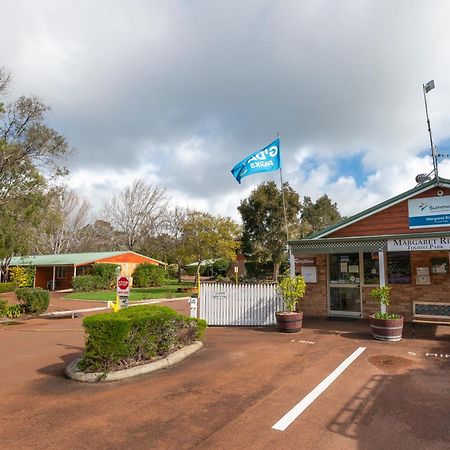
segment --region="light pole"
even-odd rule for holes
[[[429,117],[428,110],[426,95],[430,90],[434,89],[435,85],[434,80],[432,80],[427,83],[423,85],[423,92],[425,107],[426,116],[429,135],[430,139],[430,143],[433,162],[433,169],[436,180],[439,185],[438,163],[437,162],[436,151],[435,147],[433,143],[431,128]]]

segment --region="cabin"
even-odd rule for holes
[[[13,257],[9,266],[32,266],[36,268],[36,272],[34,282],[34,286],[46,289],[55,290],[63,290],[72,288],[72,279],[79,275],[85,274],[89,268],[95,263],[115,264],[119,266],[118,275],[131,276],[137,264],[144,263],[152,264],[166,267],[166,263],[157,260],[131,251],[117,251],[113,252],[79,253],[25,256]]]
[[[289,241],[291,275],[302,274],[307,282],[307,289],[301,308],[307,315],[325,317],[357,317],[366,318],[380,309],[375,300],[369,293],[375,287],[387,285],[391,287],[391,304],[387,310],[398,313],[411,321],[413,301],[439,302],[446,308],[450,308],[450,276],[449,269],[450,235],[450,179],[434,178],[390,199],[303,239]]]

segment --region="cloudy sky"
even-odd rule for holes
[[[315,198],[327,192],[343,214],[350,215],[415,186],[414,175],[432,170],[421,83],[434,79],[437,87],[428,94],[433,136],[440,152],[450,153],[450,2],[438,0],[421,1],[357,0],[348,1],[192,0],[164,1],[138,0],[116,1],[0,0],[2,23],[0,31],[0,65],[8,67],[14,76],[11,98],[23,94],[36,94],[52,107],[50,124],[66,136],[75,151],[68,162],[71,172],[68,184],[97,207],[114,191],[139,178],[166,186],[173,203],[238,218],[236,207],[264,179],[280,180],[277,172],[246,177],[239,186],[229,170],[244,157],[271,142],[280,133],[284,178],[303,196]],[[440,174],[450,178],[450,160],[441,161]]]

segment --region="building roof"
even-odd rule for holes
[[[13,266],[17,265],[24,266],[51,266],[70,265],[79,266],[89,264],[101,260],[124,254],[132,253],[137,254],[137,253],[129,251],[117,251],[113,252],[103,252],[81,253],[59,254],[22,256],[12,257],[10,265]],[[145,257],[164,265],[166,264],[153,258]]]
[[[312,240],[322,238],[334,232],[358,221],[368,217],[385,209],[412,197],[422,192],[424,192],[434,187],[439,186],[450,188],[450,180],[442,178],[439,178],[439,182],[435,177],[433,179],[425,183],[420,184],[413,188],[405,192],[367,209],[324,229],[310,235],[303,239]]]

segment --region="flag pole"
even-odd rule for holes
[[[286,246],[290,268],[290,276],[292,279],[295,275],[295,271],[293,271],[291,258],[291,254],[290,247],[288,243],[289,239],[288,221],[287,219],[286,204],[284,191],[284,187],[281,163],[280,165],[280,178],[282,198],[283,210],[285,223],[286,237]],[[277,133],[277,137],[279,140],[280,136],[279,132],[277,132]],[[281,154],[280,156],[280,162],[281,160]],[[279,150],[280,152],[280,147]]]
[[[279,167],[280,174],[281,190],[282,196],[282,200],[284,216],[285,223],[286,235],[287,241],[289,241],[288,221],[287,220],[286,205],[285,196],[283,187],[283,183],[282,168],[280,163],[280,169]],[[280,135],[278,131],[277,133],[277,139],[281,138],[280,137]],[[281,160],[281,156],[280,154],[280,158]]]

